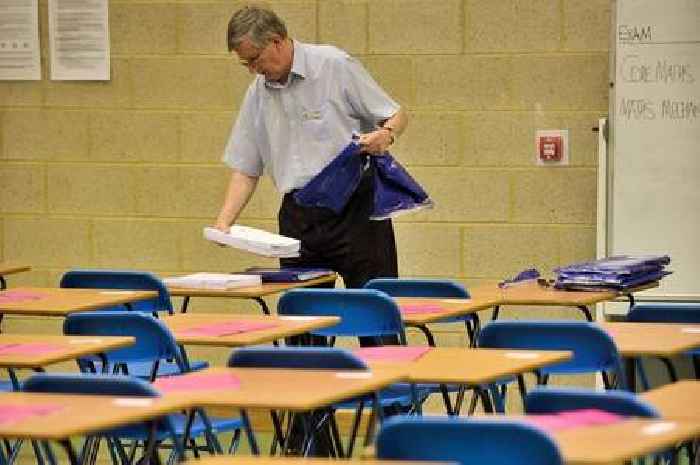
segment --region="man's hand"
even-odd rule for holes
[[[363,152],[375,155],[381,154],[387,151],[388,147],[393,143],[394,137],[391,131],[387,128],[380,128],[370,133],[360,134],[359,143],[363,149]]]

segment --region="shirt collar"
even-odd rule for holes
[[[308,74],[307,59],[304,48],[302,43],[296,40],[292,40],[294,50],[291,70],[288,78],[286,84],[281,84],[278,82],[265,80],[265,85],[272,88],[281,88],[288,87],[294,79],[305,79]]]

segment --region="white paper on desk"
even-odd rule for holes
[[[110,80],[110,58],[108,8],[108,0],[49,0],[49,38],[50,60],[50,79],[55,80],[99,80],[106,81]]]
[[[38,0],[1,0],[0,5],[0,80],[40,80],[41,76],[38,9]]]
[[[243,287],[259,286],[262,284],[260,275],[213,273],[200,272],[188,275],[176,277],[171,277],[163,279],[166,285],[173,287],[211,289],[229,289]]]
[[[283,236],[259,229],[238,225],[233,225],[228,233],[223,232],[217,229],[209,227],[205,227],[203,232],[206,239],[221,244],[226,245],[260,255],[268,257],[291,258],[299,256],[300,244],[299,240]]]

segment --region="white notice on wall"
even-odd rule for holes
[[[38,31],[38,0],[1,0],[0,5],[0,80],[41,80],[39,36]]]
[[[108,14],[108,0],[49,0],[49,37],[50,59],[50,78],[54,80],[110,80],[110,60]]]

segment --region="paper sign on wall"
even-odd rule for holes
[[[41,80],[40,50],[38,27],[38,0],[1,0],[0,5],[0,80]]]

